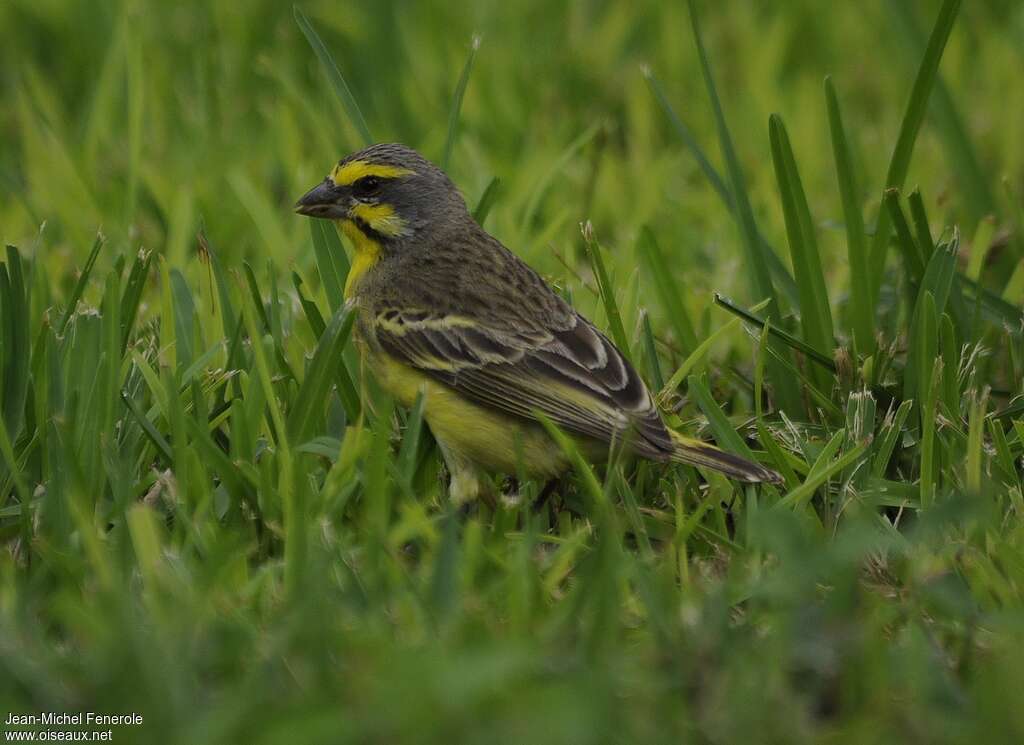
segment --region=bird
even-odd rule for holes
[[[742,482],[781,482],[776,471],[668,428],[640,375],[612,341],[549,286],[540,274],[474,221],[461,194],[445,172],[410,147],[396,143],[373,144],[340,160],[325,178],[295,202],[297,214],[334,221],[355,250],[344,288],[345,304],[355,312],[354,339],[365,369],[401,405],[409,409],[423,395],[423,416],[439,446],[450,475],[449,498],[458,505],[493,494],[494,475],[523,473],[537,480],[553,480],[571,467],[571,460],[543,425],[544,418],[572,437],[580,453],[595,463],[607,458],[613,442],[648,460],[705,467]]]

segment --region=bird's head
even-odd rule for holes
[[[376,144],[344,158],[335,166],[327,177],[298,200],[294,208],[299,214],[338,221],[344,232],[355,239],[365,237],[377,244],[392,245],[413,238],[419,238],[466,215],[465,204],[457,189],[443,172],[412,149],[400,144]]]

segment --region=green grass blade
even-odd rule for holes
[[[811,360],[833,373],[837,370],[834,361],[824,353],[785,331],[777,328],[772,323],[769,327],[770,334],[787,346],[804,354]],[[715,293],[714,300],[716,304],[750,324],[760,329],[764,328],[769,322],[736,305],[719,293]]]
[[[602,521],[612,518],[607,496],[593,469],[570,438],[552,422],[550,418],[537,410],[534,415],[562,451],[568,458],[583,483],[584,490],[589,498],[594,517]]]
[[[740,164],[730,135],[705,48],[698,18],[693,0],[688,0],[692,28],[705,84],[711,104],[720,145],[726,164],[730,190],[735,201],[751,284],[751,293],[758,298],[769,298],[768,315],[770,319],[777,320],[780,313],[763,248],[758,238],[758,232]]]
[[[650,385],[654,390],[659,391],[665,387],[665,383],[657,353],[655,339],[648,312],[644,309],[641,313],[641,327],[643,354],[647,376]]]
[[[902,189],[905,181],[916,139],[928,107],[928,101],[938,73],[938,67],[962,0],[944,0],[924,53],[908,102],[886,177],[885,189]],[[877,224],[869,255],[872,297],[877,298],[885,268],[889,236],[891,228],[890,212],[884,208],[879,211]]]
[[[301,307],[314,334],[318,338],[323,334],[326,328],[326,324],[321,313],[315,303],[307,298],[302,288],[303,281],[300,275],[296,272],[292,272],[293,285]]]
[[[664,404],[668,402],[670,398],[689,376],[693,369],[715,344],[720,339],[729,335],[739,323],[738,318],[734,318],[726,324],[718,327],[714,334],[701,342],[696,347],[683,361],[672,375],[668,382],[658,389],[658,398]]]
[[[177,360],[180,369],[186,369],[192,364],[194,357],[194,342],[193,333],[196,311],[190,288],[186,280],[179,270],[175,268],[170,271],[170,282],[174,307],[174,317],[177,348]]]
[[[970,243],[971,249],[965,274],[972,280],[976,280],[980,278],[992,245],[996,224],[994,216],[990,216],[980,222]]]
[[[826,465],[819,460],[812,469],[807,478],[801,485],[784,495],[777,504],[780,507],[791,507],[800,505],[812,498],[817,489],[836,474],[840,473],[854,464],[861,457],[868,447],[869,442],[863,442]],[[844,430],[838,430],[830,443],[841,443],[842,437],[846,435]]]
[[[603,259],[601,246],[594,236],[592,226],[588,221],[582,228],[584,242],[594,275],[598,285],[598,290],[606,312],[613,340],[618,348],[627,358],[631,359],[631,348],[624,328],[620,311],[614,293],[614,287],[611,283]]]
[[[784,124],[778,115],[771,115],[769,126],[772,155],[782,203],[793,267],[799,290],[801,321],[804,338],[811,346],[831,356],[834,348],[833,322],[812,219]],[[828,384],[824,375],[818,375],[820,387],[826,388]]]
[[[479,225],[483,226],[489,213],[496,201],[501,189],[501,180],[497,177],[493,177],[484,190],[473,212],[474,219]]]
[[[62,317],[57,327],[58,335],[62,335],[82,296],[90,275],[100,251],[105,241],[105,237],[98,232],[85,264],[79,276]]]
[[[153,256],[152,252],[140,249],[134,260],[122,294],[120,313],[122,330],[121,353],[123,355],[131,335],[145,288],[149,278],[149,272],[152,265]]]
[[[659,388],[659,398],[663,401],[667,401],[670,395],[676,391],[685,379],[686,380],[697,365],[705,356],[710,348],[720,339],[732,332],[740,323],[740,319],[733,319],[728,323],[724,324],[700,343],[687,357],[664,385]],[[759,307],[764,307],[764,301]]]
[[[905,400],[922,399],[931,391],[931,374],[938,347],[937,312],[937,305],[934,295],[930,290],[923,289],[915,309],[907,361],[904,376],[904,387],[903,396]],[[914,407],[919,409],[924,400],[918,400]]]
[[[685,125],[669,102],[659,81],[648,66],[643,66],[642,72],[654,97],[668,118],[670,123],[694,158],[724,205],[739,227],[740,216],[729,188],[720,174],[711,163],[689,128]],[[758,239],[768,263],[768,267],[772,275],[789,301],[796,304],[798,295],[797,285],[791,274],[763,236],[758,231]]]
[[[808,479],[812,478],[819,474],[826,469],[830,460],[840,451],[842,444],[848,440],[846,429],[840,429],[832,433],[828,441],[820,450],[817,457],[811,466],[807,474]]]
[[[309,219],[309,226],[318,269],[331,312],[336,312],[344,303],[344,288],[350,266],[335,227],[327,221],[318,219]]]
[[[920,289],[931,291],[935,299],[937,311],[941,315],[946,309],[947,304],[952,298],[952,292],[957,266],[957,256],[959,248],[959,236],[955,233],[952,239],[947,243],[942,244],[933,254],[925,270]]]
[[[903,401],[894,413],[887,414],[879,431],[879,435],[876,439],[876,444],[871,466],[872,477],[883,478],[889,465],[897,443],[903,434],[905,423],[913,407],[913,401]]]
[[[304,442],[311,435],[313,427],[322,417],[327,408],[326,402],[331,383],[335,377],[335,367],[341,364],[341,351],[352,329],[355,313],[341,307],[334,315],[321,336],[304,378],[290,410],[287,423],[289,438],[292,442]]]
[[[969,398],[967,451],[965,468],[966,476],[966,487],[969,494],[979,496],[981,492],[984,454],[983,434],[989,395],[988,387],[981,391],[974,390]]]
[[[868,250],[862,212],[858,199],[858,191],[855,180],[850,148],[843,123],[837,96],[831,78],[825,77],[825,92],[835,166],[841,198],[847,241],[847,253],[850,277],[850,329],[856,341],[856,348],[862,352],[870,354],[874,347],[874,308],[872,304],[869,276]]]
[[[907,197],[915,232],[915,237],[925,262],[929,261],[935,248],[935,244],[931,234],[927,216],[922,197],[919,189],[914,189]]]
[[[201,228],[197,236],[198,241],[201,252],[209,258],[217,290],[222,333],[225,338],[231,338],[238,326],[238,319],[231,296],[228,275],[221,260],[219,253],[209,241],[205,229]],[[229,358],[229,365],[233,363]]]
[[[464,95],[467,87],[475,56],[480,46],[481,40],[478,35],[474,35],[471,44],[471,49],[463,68],[454,93],[449,117],[447,134],[441,164],[441,169],[447,171],[449,166],[452,152],[456,137],[460,112]]]
[[[940,356],[932,361],[931,373],[920,385],[928,384],[928,388],[922,391],[923,401],[921,423],[921,442],[920,503],[923,510],[932,505],[935,495],[935,465],[934,461],[936,441],[935,433],[938,396],[943,375],[943,362]]]
[[[970,220],[975,223],[996,211],[996,203],[986,170],[971,141],[968,129],[953,97],[941,74],[937,73],[931,98],[930,113],[951,162],[951,172],[956,174],[961,186],[957,190],[958,196],[964,201]],[[899,45],[911,54],[920,54],[925,47],[924,35],[914,16],[914,8],[910,3],[890,2],[884,5],[897,20],[896,27],[902,34],[907,43]]]
[[[944,376],[940,399],[950,411],[958,411],[962,399],[957,374],[961,366],[961,347],[958,340],[958,336],[951,317],[947,312],[940,316],[939,331],[939,351],[946,369],[952,373]]]
[[[278,284],[278,276],[272,260],[268,258],[266,264],[266,270],[269,286],[269,292],[267,306],[271,332],[274,338],[276,349],[283,360],[284,357],[284,334],[281,316],[282,304]]]
[[[101,307],[102,319],[101,323],[103,343],[103,361],[98,379],[100,397],[97,424],[98,436],[96,443],[113,440],[114,412],[117,407],[117,397],[121,384],[122,358],[121,354],[123,333],[120,312],[122,298],[120,273],[112,270],[108,275]],[[97,474],[102,470],[97,462]]]
[[[816,405],[826,415],[826,419],[841,421],[844,415],[843,409],[832,399],[831,390],[824,391],[818,387],[805,370],[797,367],[793,360],[781,357],[777,349],[770,343],[768,352],[791,379],[796,381],[804,400],[808,405],[808,415],[817,419]],[[769,333],[772,337],[772,328],[769,324]],[[778,408],[782,409],[776,401]]]
[[[345,364],[340,364],[337,369],[337,378],[336,382],[338,393],[346,413],[347,421],[352,422],[358,421],[362,408],[360,396],[355,384]]]
[[[345,412],[347,421],[352,422],[357,421],[361,408],[360,399],[348,367],[345,362],[345,356],[352,351],[351,348],[342,344],[342,359],[335,369],[337,391]],[[300,304],[315,335],[319,340],[326,328],[322,314],[314,301],[306,297],[302,289],[302,278],[297,272],[293,272],[293,282]],[[322,263],[317,262],[329,276],[335,266],[342,266],[326,256]],[[345,305],[339,297],[334,299],[338,304],[334,309],[335,314]],[[337,234],[328,226],[327,230],[337,241]],[[338,245],[336,250],[343,256],[342,248]],[[347,262],[343,267],[347,273]]]
[[[259,321],[263,330],[269,331],[271,326],[254,271],[248,261],[243,261],[243,275],[247,289],[248,289],[255,308],[257,312]]]
[[[924,262],[918,245],[911,231],[899,201],[899,192],[895,189],[888,189],[884,196],[884,205],[889,215],[890,223],[895,233],[896,242],[901,254],[909,288],[916,287],[921,281],[924,271]]]
[[[431,609],[439,623],[446,623],[459,607],[460,583],[459,559],[460,555],[458,508],[450,503],[440,519],[440,543],[435,552],[436,556],[432,570],[429,594]]]
[[[21,428],[29,386],[31,354],[29,332],[29,316],[30,299],[27,293],[20,254],[15,247],[8,245],[6,249],[6,263],[0,265],[0,340],[0,370],[3,400],[0,404],[7,431],[15,439]]]
[[[669,267],[651,229],[645,225],[641,230],[637,240],[637,252],[647,268],[650,277],[653,281],[659,299],[666,310],[676,341],[684,354],[691,354],[698,344],[692,320],[684,302],[685,292],[674,279],[674,273],[670,271]]]
[[[792,490],[800,483],[792,466],[770,432],[764,418],[763,404],[764,396],[764,374],[766,354],[768,350],[768,335],[771,327],[767,324],[762,330],[758,346],[758,354],[755,362],[754,389],[755,416],[759,439],[771,457],[776,470],[781,474],[787,487]]]
[[[22,517],[25,525],[31,525],[28,519],[27,506],[30,502],[31,494],[26,480],[15,453],[10,432],[3,420],[0,418],[0,455],[2,455],[2,461],[12,476],[15,488],[22,507]]]
[[[143,60],[143,41],[138,34],[125,33],[126,56],[125,65],[126,77],[125,86],[127,133],[125,145],[128,157],[128,184],[125,208],[125,222],[129,223],[135,220],[137,206],[144,138],[144,121],[147,66]]]
[[[729,211],[734,213],[735,203],[728,187],[719,173],[711,163],[689,128],[682,121],[670,103],[660,82],[650,69],[645,66],[642,70],[644,76],[652,93],[669,120],[672,127],[696,160],[699,166],[713,188]]]
[[[121,391],[120,395],[123,402],[146,436],[161,454],[165,463],[173,463],[173,454],[169,445],[164,437],[156,428],[131,396],[125,391]]]
[[[288,442],[286,422],[281,406],[281,400],[276,394],[266,349],[265,341],[270,341],[270,346],[273,347],[272,340],[266,340],[266,325],[261,327],[257,310],[261,305],[258,292],[242,302],[243,319],[249,338],[257,375],[260,384],[263,389],[272,422],[282,451],[288,451]]]
[[[328,79],[355,129],[362,139],[362,144],[366,146],[375,143],[361,111],[347,83],[341,73],[333,57],[303,12],[296,4],[293,9],[296,22],[302,31],[321,64]]]
[[[1019,307],[1008,302],[978,282],[958,274],[957,278],[963,287],[974,295],[976,300],[980,301],[983,309],[995,323],[1008,325],[1014,327],[1024,323],[1024,311]]]
[[[688,380],[688,392],[708,419],[709,424],[714,434],[719,447],[752,461],[757,460],[751,451],[712,396],[704,382],[696,376],[690,376]]]
[[[705,84],[710,101],[721,150],[725,161],[730,190],[736,203],[736,209],[745,256],[746,272],[749,277],[751,294],[758,300],[768,298],[767,317],[776,325],[781,326],[781,312],[770,273],[767,253],[770,249],[761,241],[745,184],[745,179],[730,135],[705,48],[698,18],[693,0],[687,0],[692,28]],[[782,407],[790,411],[802,411],[800,395],[794,380],[786,374],[784,368],[773,359],[769,363],[769,373]],[[787,354],[780,349],[780,355]]]
[[[1003,473],[1020,489],[1022,484],[1021,475],[1021,470],[1016,467],[1003,424],[989,416],[988,421],[988,428],[996,454],[996,460]]]
[[[396,468],[399,475],[407,486],[411,488],[417,471],[419,447],[423,425],[423,414],[425,403],[424,395],[420,391],[407,419],[401,447],[396,460]]]

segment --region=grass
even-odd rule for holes
[[[1017,701],[1024,650],[1024,397],[1024,230],[1020,9],[1002,1],[842,4],[823,16],[817,4],[552,5],[534,0],[457,10],[442,4],[248,3],[78,3],[12,0],[0,7],[4,147],[0,154],[0,391],[0,712],[140,712],[143,725],[116,728],[114,742],[1006,742],[1024,737]],[[403,140],[447,167],[480,222],[545,274],[632,357],[676,427],[768,464],[785,476],[778,488],[619,458],[596,469],[572,451],[574,470],[538,510],[529,506],[543,485],[522,482],[524,501],[458,512],[447,502],[442,464],[418,406],[400,411],[360,371],[342,295],[349,260],[334,227],[294,216],[289,207],[337,158],[374,138]]]

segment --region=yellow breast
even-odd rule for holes
[[[528,475],[539,478],[552,478],[567,469],[567,459],[539,424],[506,415],[468,400],[452,388],[431,378],[385,353],[366,350],[363,355],[368,368],[385,390],[403,406],[411,408],[422,390],[424,397],[424,417],[436,439],[457,454],[492,472],[514,474],[518,471],[519,460]]]

